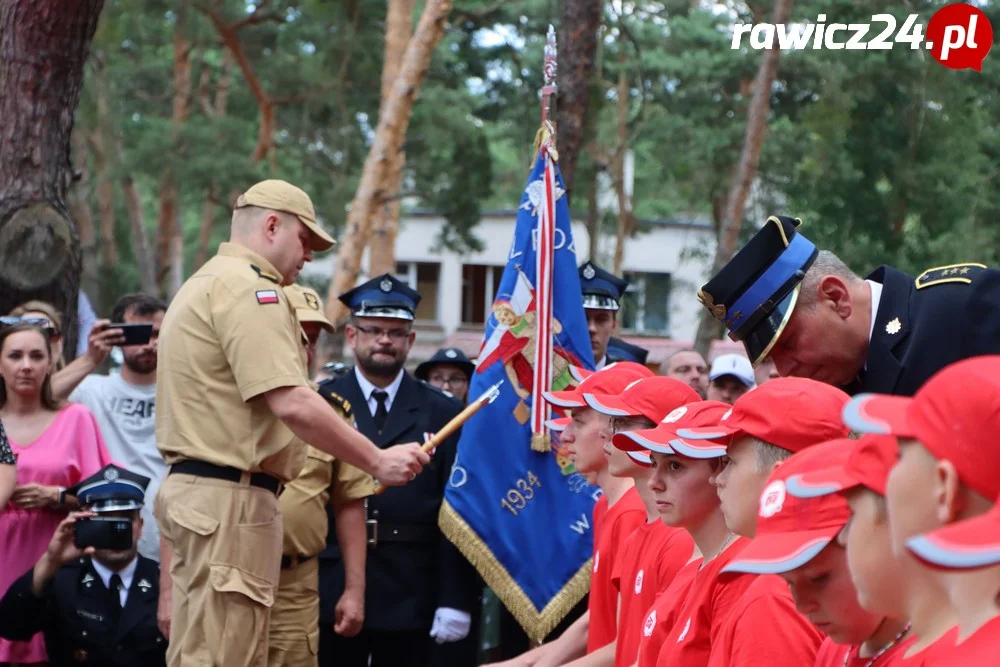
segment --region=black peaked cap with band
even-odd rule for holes
[[[799,295],[802,280],[819,253],[815,245],[796,231],[802,220],[782,216],[771,216],[752,239],[714,276],[703,286],[698,295],[699,300],[729,331],[730,339],[744,343],[749,360],[756,366],[765,360],[782,333],[793,311]]]
[[[579,274],[583,299],[584,309],[619,311],[623,297],[629,284],[628,280],[619,277],[601,268],[591,261],[587,261],[579,269]]]
[[[607,348],[607,356],[609,360],[622,361],[631,361],[643,365],[647,364],[647,359],[649,354],[649,350],[615,337],[610,337]]]
[[[372,279],[339,296],[339,300],[347,306],[355,317],[375,317],[414,320],[416,308],[422,298],[420,294],[398,279],[387,273]]]
[[[419,379],[427,381],[431,368],[442,363],[459,367],[469,379],[475,370],[475,365],[461,349],[452,347],[437,349],[432,357],[418,365],[413,374]]]
[[[84,509],[98,513],[140,509],[143,505],[145,492],[150,482],[149,478],[132,472],[113,464],[109,464],[96,473],[84,479],[66,490],[66,494],[75,496]]]

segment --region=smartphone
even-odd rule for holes
[[[132,534],[132,521],[126,518],[116,517],[85,517],[77,520],[74,524],[74,537],[75,545],[79,548],[93,547],[97,549],[124,550],[131,548],[133,543]]]
[[[121,346],[126,346],[143,345],[148,344],[152,336],[153,325],[146,323],[110,323],[107,328],[110,329],[122,329],[125,339]]]

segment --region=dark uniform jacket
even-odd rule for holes
[[[368,498],[368,518],[377,522],[377,544],[367,549],[364,629],[379,631],[429,631],[437,607],[450,607],[471,613],[482,589],[475,581],[475,571],[461,554],[441,533],[437,523],[439,511],[455,457],[459,434],[456,432],[435,450],[429,465],[412,481],[401,487],[388,488],[383,494]],[[354,413],[359,431],[381,448],[408,442],[425,442],[426,434],[435,433],[463,409],[460,402],[439,389],[405,374],[389,411],[382,434],[375,433],[374,419],[352,369],[320,384],[319,391],[325,396],[332,390],[355,406]],[[334,623],[334,607],[344,590],[344,570],[331,511],[327,511],[330,524],[327,547],[320,555],[321,623]]]
[[[41,598],[35,597],[32,592],[33,569],[17,579],[0,601],[0,636],[10,640],[28,640],[39,631],[43,632],[50,664],[54,667],[89,665],[97,667],[156,667],[165,665],[167,641],[158,630],[156,616],[158,598],[159,566],[153,561],[139,556],[125,606],[121,611],[117,628],[112,626],[110,611],[110,595],[88,557],[71,562],[58,571]]]
[[[974,356],[1000,353],[1000,270],[989,269],[977,264],[963,264],[927,270],[916,279],[889,266],[878,267],[867,279],[884,285],[867,356],[867,368],[863,371],[859,385],[848,388],[850,393],[869,392],[911,396],[935,373],[951,363]]]

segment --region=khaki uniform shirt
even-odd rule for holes
[[[280,387],[307,386],[306,372],[302,363],[300,329],[282,289],[278,272],[262,257],[242,246],[224,242],[216,255],[186,281],[172,301],[162,322],[158,350],[156,435],[158,448],[168,465],[186,459],[201,460],[250,472],[264,471],[287,483],[298,475],[305,460],[305,445],[271,412],[261,394]]]
[[[307,453],[306,462],[299,476],[287,485],[279,499],[283,520],[283,554],[290,556],[315,556],[326,546],[328,527],[326,508],[331,499],[331,486],[334,505],[339,505],[370,496],[374,491],[373,479],[362,471],[314,447],[306,445]],[[339,402],[331,401],[335,411],[349,423],[354,424],[349,402],[342,398]]]

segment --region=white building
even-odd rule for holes
[[[507,259],[517,211],[485,212],[474,233],[482,241],[483,251],[462,255],[433,248],[445,219],[436,214],[412,213],[402,218],[396,243],[397,277],[415,288],[423,295],[417,311],[418,344],[411,354],[411,361],[420,361],[442,345],[458,346],[474,357],[481,343],[485,318],[490,314],[495,291]],[[695,336],[702,308],[695,295],[708,276],[715,247],[715,236],[710,222],[702,220],[643,222],[644,231],[626,241],[622,272],[632,281],[620,317],[620,337],[651,350],[649,362],[661,362],[674,350],[688,346]],[[334,272],[335,251],[305,266],[303,280],[323,286]],[[590,258],[590,241],[583,222],[572,223],[578,265]],[[610,271],[615,238],[601,238],[599,255],[593,261]],[[368,279],[368,253],[366,249],[359,283]],[[721,349],[734,352],[739,346],[722,343]]]

